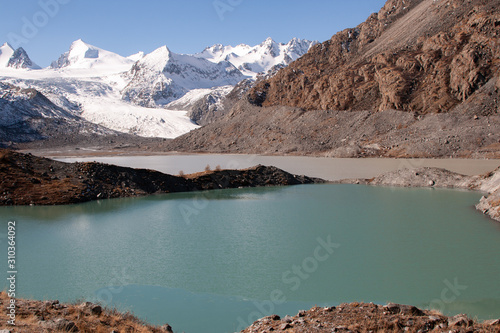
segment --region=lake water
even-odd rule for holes
[[[361,159],[308,157],[294,156],[270,156],[223,154],[199,154],[195,155],[177,155],[143,156],[80,157],[72,158],[56,158],[59,160],[68,162],[83,161],[94,161],[130,167],[152,169],[171,174],[177,174],[182,170],[185,174],[203,171],[208,164],[213,169],[219,166],[224,169],[234,169],[245,168],[260,164],[274,166],[295,174],[302,174],[312,177],[318,177],[329,180],[336,180],[350,178],[369,178],[374,177],[384,172],[405,168],[428,167],[439,167],[463,174],[472,175],[480,174],[491,171],[500,166],[500,160],[496,159],[486,160],[458,159],[405,159],[365,158]]]
[[[175,331],[196,332],[231,332],[242,329],[258,318],[273,313],[293,315],[314,305],[335,305],[343,302],[364,301],[384,304],[389,301],[439,309],[448,314],[465,313],[483,319],[500,317],[500,223],[488,219],[473,208],[481,193],[439,189],[410,189],[353,185],[301,185],[288,187],[221,190],[199,193],[180,193],[142,198],[108,200],[76,205],[49,207],[0,207],[1,240],[5,247],[7,220],[17,221],[18,296],[42,299],[58,299],[62,301],[89,300],[132,312],[151,323],[172,325]],[[1,266],[7,272],[6,257]]]

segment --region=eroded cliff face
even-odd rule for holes
[[[500,62],[500,12],[500,0],[391,0],[376,14],[372,14],[366,21],[355,28],[341,31],[329,40],[314,47],[304,56],[278,72],[274,77],[257,83],[248,96],[250,103],[264,106],[285,105],[311,110],[369,110],[378,111],[392,109],[415,112],[420,114],[446,112],[463,102],[491,79],[499,76]]]

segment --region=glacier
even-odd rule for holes
[[[285,66],[305,53],[317,42],[295,38],[286,44],[276,42],[270,38],[255,46],[241,44],[235,47],[216,44],[196,54],[186,54],[174,53],[165,45],[148,54],[141,52],[125,57],[87,43],[80,39],[73,42],[68,51],[64,53],[48,67],[42,69],[33,62],[22,48],[15,50],[6,42],[0,49],[0,83],[8,84],[17,89],[34,89],[48,99],[57,109],[56,114],[62,113],[73,122],[81,119],[111,130],[147,137],[175,138],[199,127],[188,113],[197,102],[204,100],[211,104],[206,108],[215,111],[223,108],[222,100],[238,82],[247,79],[255,80],[258,76],[273,70],[277,66]],[[2,108],[0,117],[9,117]],[[44,114],[26,113],[35,118]],[[16,101],[4,101],[12,104]]]

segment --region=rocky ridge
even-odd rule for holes
[[[9,150],[0,150],[0,205],[48,205],[77,203],[109,198],[132,197],[154,194],[246,187],[289,185],[325,182],[320,179],[294,175],[274,167],[258,166],[241,170],[210,170],[197,174],[182,176],[176,176],[145,169],[135,169],[93,162],[85,163],[65,163],[39,157],[17,153]]]

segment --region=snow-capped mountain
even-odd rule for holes
[[[138,52],[134,54],[127,57],[127,59],[129,59],[135,62],[141,59],[145,56],[145,53],[143,51],[139,51],[141,52]]]
[[[166,46],[162,46],[135,63],[127,75],[129,82],[122,92],[124,99],[138,105],[150,107],[156,107],[163,106],[181,97],[193,89],[209,88],[228,85],[234,85],[246,77],[228,61],[212,62],[202,58],[191,55],[173,53]]]
[[[40,69],[39,66],[32,62],[25,50],[21,47],[15,50],[8,43],[4,43],[0,48],[0,68],[28,69]]]
[[[71,44],[69,51],[61,55],[58,60],[52,62],[50,67],[56,69],[92,69],[95,74],[101,74],[103,70],[107,73],[119,73],[129,70],[135,61],[134,59],[126,58],[112,52],[90,45],[79,39]]]
[[[206,59],[212,62],[217,63],[221,61],[229,61],[245,75],[255,78],[259,74],[267,72],[276,66],[286,66],[290,63],[306,53],[314,45],[318,43],[317,41],[311,41],[303,39],[294,38],[286,44],[275,42],[272,38],[268,38],[262,43],[252,47],[245,44],[241,44],[235,47],[217,44],[207,48],[202,52],[194,55]]]
[[[0,81],[25,89],[35,89],[45,96],[50,101],[52,106],[74,116],[77,122],[86,122],[93,123],[108,129],[141,136],[150,137],[174,138],[199,127],[189,119],[186,111],[153,109],[137,106],[122,100],[121,90],[129,83],[122,74],[130,69],[135,62],[131,59],[124,58],[116,54],[78,40],[72,43],[70,50],[61,56],[51,67],[39,70],[23,71],[11,68],[0,68]],[[0,117],[8,117],[6,109],[0,109]],[[8,101],[11,105],[20,104],[20,100]],[[32,119],[45,117],[35,112]]]
[[[198,127],[193,121],[206,124],[224,113],[225,99],[235,85],[243,80],[250,82],[258,75],[288,64],[306,52],[316,42],[294,39],[287,44],[277,43],[269,38],[261,44],[253,47],[242,44],[235,47],[219,45],[214,45],[195,55],[172,53],[165,45],[146,55],[142,52],[125,57],[89,44],[79,39],[72,43],[68,51],[63,54],[47,68],[41,69],[33,63],[22,48],[15,50],[7,43],[0,47],[0,84],[6,84],[0,88],[0,133],[15,133],[14,128],[29,136],[30,129],[36,128],[36,133],[58,133],[55,119],[60,119],[65,125],[61,129],[85,129],[93,133],[107,135],[101,128],[143,136],[174,138]],[[9,123],[9,119],[15,122],[24,124],[22,129]],[[36,99],[30,99],[30,91],[36,91]],[[98,126],[93,129],[88,124]],[[16,95],[14,99],[7,98]]]

